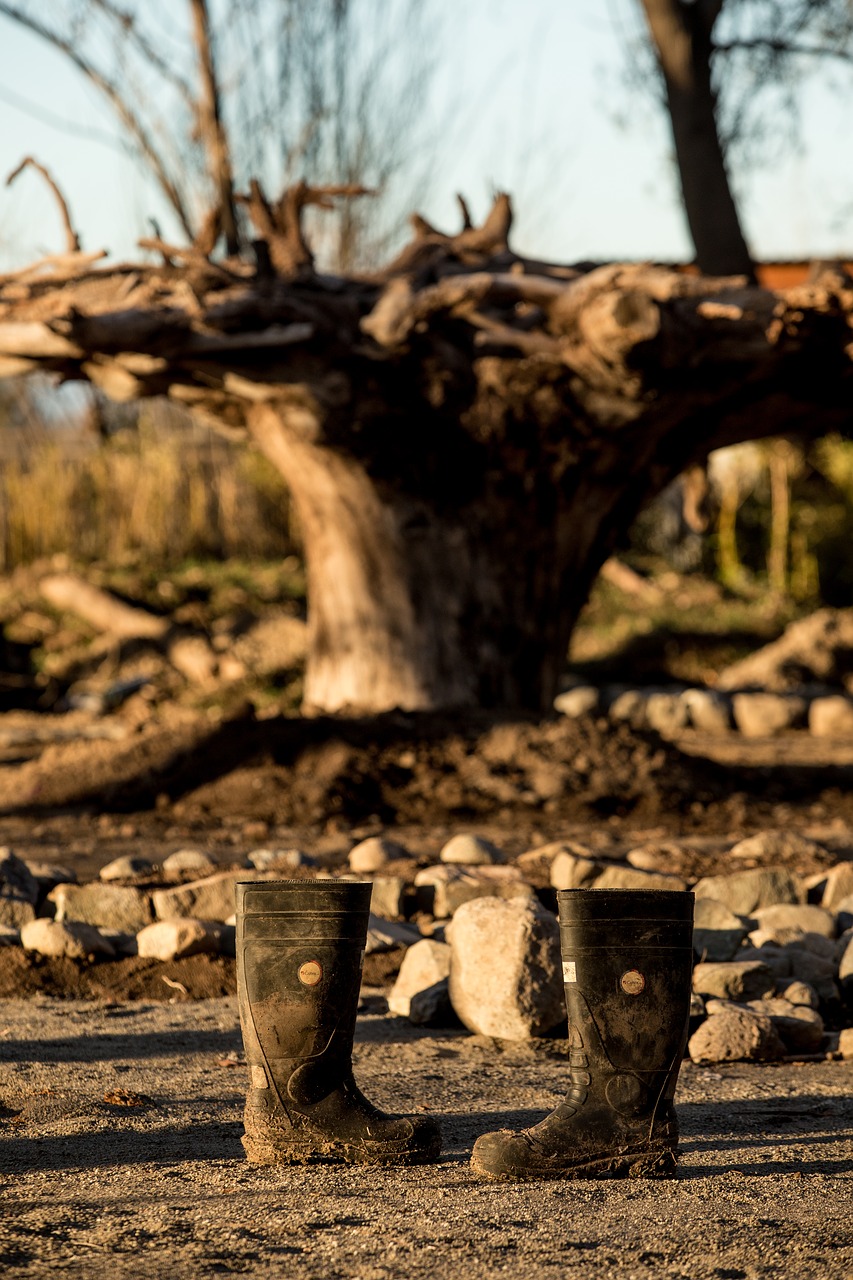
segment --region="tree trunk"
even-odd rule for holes
[[[444,437],[445,453],[439,459],[436,445],[418,450],[433,433],[411,441],[410,466],[378,475],[374,459],[360,458],[306,438],[304,410],[295,425],[286,411],[264,405],[249,411],[248,426],[257,444],[285,478],[299,516],[308,573],[309,641],[303,708],[315,712],[407,710],[462,706],[549,708],[557,691],[571,632],[601,565],[643,500],[679,472],[684,460],[674,455],[669,468],[639,443],[618,466],[597,441],[588,463],[570,466],[545,447],[532,420],[525,448],[506,441],[472,450],[461,429],[455,446],[449,442],[450,423],[436,422],[433,439]],[[308,435],[322,437],[320,422]]]
[[[696,251],[696,262],[701,272],[710,275],[742,274],[754,280],[754,267],[731,190],[716,122],[716,97],[711,77],[712,30],[723,0],[642,0],[647,22],[662,70],[687,221]]]

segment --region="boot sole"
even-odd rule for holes
[[[410,1151],[385,1147],[372,1149],[363,1144],[334,1142],[313,1142],[278,1144],[252,1141],[244,1137],[241,1141],[246,1151],[248,1162],[261,1165],[295,1165],[333,1163],[408,1166],[434,1162],[440,1154],[440,1143],[422,1150]]]
[[[621,1153],[617,1155],[567,1166],[553,1167],[546,1166],[519,1168],[496,1171],[485,1167],[473,1155],[470,1162],[473,1170],[481,1176],[491,1181],[517,1181],[598,1178],[665,1179],[677,1176],[677,1154],[666,1148]]]

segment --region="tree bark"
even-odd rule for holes
[[[682,191],[684,208],[700,271],[709,275],[742,274],[754,281],[754,265],[744,235],[730,185],[717,125],[716,98],[711,75],[712,30],[723,0],[642,0],[646,19],[664,79],[671,126]]]

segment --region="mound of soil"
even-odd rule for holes
[[[137,957],[91,962],[61,958],[43,957],[28,953],[17,947],[5,947],[0,953],[0,1000],[43,996],[67,999],[90,999],[112,1004],[133,1000],[176,1003],[236,994],[235,961],[226,957],[201,955],[169,962]],[[380,987],[392,984],[402,962],[403,950],[396,947],[393,951],[368,954],[364,957],[363,984],[368,987]]]

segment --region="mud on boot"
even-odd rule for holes
[[[440,1152],[440,1132],[432,1119],[387,1115],[372,1105],[359,1090],[353,1078],[351,1060],[371,890],[370,883],[322,881],[273,881],[237,883],[237,978],[241,1023],[250,1081],[245,1111],[243,1143],[250,1161],[263,1164],[296,1163],[331,1160],[371,1164],[414,1164],[434,1160]]]
[[[691,984],[693,895],[686,892],[619,890],[571,890],[558,892],[563,968],[569,1024],[568,1091],[563,1101],[540,1123],[522,1132],[498,1131],[478,1138],[470,1161],[476,1172],[491,1180],[584,1177],[669,1177],[676,1171],[678,1134],[673,1098],[687,1036]]]

